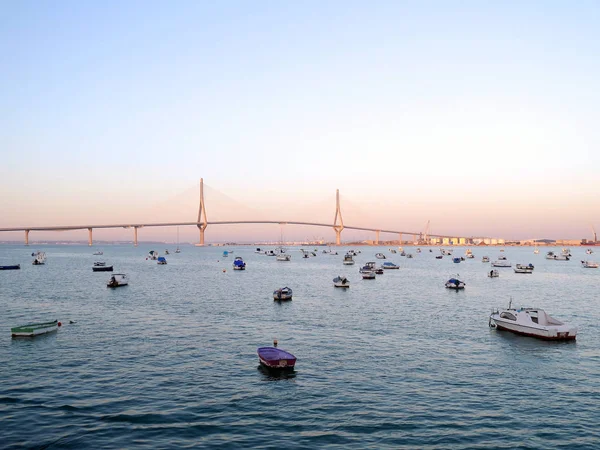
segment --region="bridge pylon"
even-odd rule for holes
[[[336,245],[341,245],[341,233],[344,228],[343,220],[340,207],[339,190],[340,189],[336,189],[336,209],[334,221],[333,228],[336,234]],[[338,216],[340,223],[338,226]]]
[[[204,232],[208,225],[207,220],[203,191],[203,177],[200,180],[200,200],[198,216],[197,225],[199,232],[200,237],[199,244],[195,244],[198,246],[205,246],[204,237]]]

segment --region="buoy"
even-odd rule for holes
[[[278,342],[275,338],[273,342],[274,347],[277,347],[278,343]]]
[[[60,322],[59,321],[57,325],[59,326],[57,327],[60,327],[62,326],[62,323]]]
[[[226,269],[223,269],[222,272],[225,273],[226,271]]]

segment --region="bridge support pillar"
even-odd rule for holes
[[[25,230],[25,246],[28,246],[29,244],[29,234],[30,230]]]
[[[88,228],[88,245],[91,246],[93,245],[93,239],[92,232],[92,228]]]
[[[207,226],[204,224],[198,226],[199,230],[199,246],[204,246],[205,244],[205,230]]]
[[[379,245],[380,233],[380,232],[378,229],[376,232],[376,236],[375,245]]]
[[[336,245],[341,245],[341,233],[343,229],[343,227],[333,227],[334,230],[336,234]]]
[[[203,191],[203,177],[200,180],[200,199],[199,210],[198,215],[197,226],[199,230],[199,244],[195,244],[198,246],[205,246],[204,233],[208,225],[206,213],[205,206]]]
[[[138,245],[138,227],[136,226],[134,226],[134,246],[137,247]]]
[[[341,233],[344,228],[343,220],[341,212],[339,193],[339,189],[336,189],[336,210],[334,220],[333,228],[336,234],[336,245],[341,245]],[[339,218],[339,225],[338,222],[338,216]]]

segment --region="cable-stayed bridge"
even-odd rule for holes
[[[88,230],[88,245],[93,245],[93,229],[100,229],[121,228],[132,229],[134,233],[133,238],[134,245],[138,246],[138,232],[140,228],[154,227],[195,226],[199,231],[199,246],[205,245],[205,232],[209,226],[240,224],[267,224],[294,225],[332,228],[335,233],[337,246],[342,244],[342,230],[355,230],[375,233],[373,243],[378,246],[381,233],[396,235],[401,243],[403,236],[411,236],[414,242],[425,245],[435,243],[442,240],[446,240],[454,243],[471,242],[475,240],[490,242],[493,238],[482,236],[472,236],[466,237],[462,236],[438,234],[429,234],[428,226],[425,231],[411,231],[373,227],[356,226],[344,224],[340,201],[339,190],[336,190],[336,196],[335,215],[332,223],[315,222],[291,220],[265,220],[261,219],[251,220],[231,220],[211,221],[207,220],[207,211],[204,196],[204,186],[203,179],[200,179],[200,198],[197,221],[159,222],[127,222],[107,224],[60,225],[52,226],[24,226],[0,228],[0,232],[24,232],[24,239],[25,245],[29,245],[29,236],[31,231],[55,231]]]

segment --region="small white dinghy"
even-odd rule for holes
[[[291,300],[292,298],[292,289],[288,287],[284,287],[276,290],[273,293],[273,297],[275,301],[280,301]]]
[[[598,268],[599,266],[600,265],[596,262],[590,261],[581,261],[583,269],[584,268]]]
[[[335,287],[344,288],[349,288],[350,284],[349,280],[345,277],[341,276],[337,276],[337,277],[333,279],[333,282]]]
[[[276,260],[279,261],[290,261],[291,259],[291,255],[286,253],[281,253],[276,256]]]
[[[114,288],[128,285],[128,278],[126,274],[113,274],[110,278],[107,284],[107,288],[108,287]]]
[[[495,261],[490,264],[494,267],[512,267],[512,264],[509,262],[505,260],[497,260],[499,261]]]
[[[366,272],[362,272],[362,278],[365,279],[376,279],[376,273],[373,271],[364,271]]]
[[[511,300],[507,309],[494,310],[490,316],[489,321],[490,327],[508,331],[521,335],[533,337],[548,340],[575,340],[578,331],[577,327],[566,324],[554,318],[541,309],[537,308],[522,308],[516,309],[511,307],[513,301]]]

